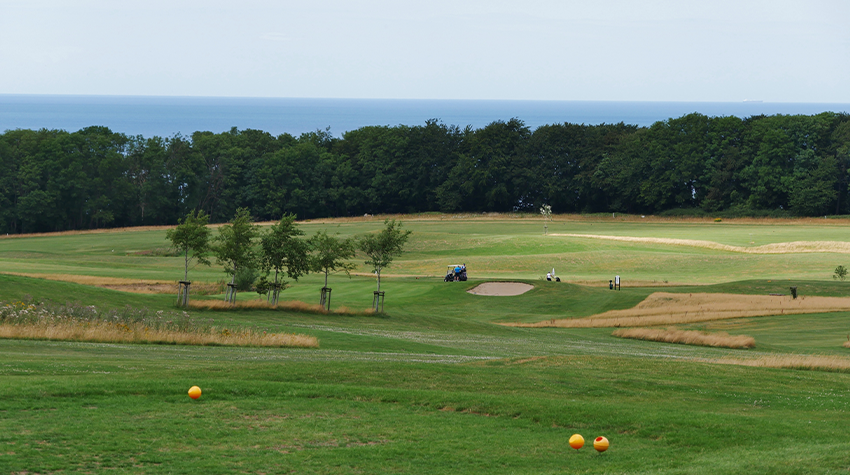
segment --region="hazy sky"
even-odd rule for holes
[[[520,1],[290,0],[193,1],[129,0],[0,0],[0,94],[86,94],[365,98],[703,101],[850,102],[850,0],[710,0],[630,1],[604,0],[570,1],[524,0]]]

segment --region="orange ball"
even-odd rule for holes
[[[193,386],[189,389],[188,393],[189,397],[193,399],[197,399],[201,397],[202,392],[200,388],[197,386]]]
[[[593,444],[594,448],[599,452],[603,452],[608,449],[610,444],[607,438],[600,436],[595,439]]]
[[[570,437],[569,441],[569,445],[573,448],[577,450],[583,447],[585,442],[584,437],[579,434],[575,434]]]

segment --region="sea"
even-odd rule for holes
[[[728,102],[677,102],[457,100],[355,99],[126,96],[68,95],[28,95],[0,94],[0,131],[16,129],[59,129],[73,132],[89,126],[104,126],[127,135],[149,137],[171,137],[177,134],[187,136],[196,131],[224,132],[233,128],[262,130],[275,135],[287,133],[297,136],[303,133],[325,130],[338,137],[348,131],[367,126],[422,125],[433,118],[447,125],[480,128],[499,120],[521,119],[532,131],[542,125],[566,123],[584,124],[621,123],[649,126],[656,122],[696,112],[709,116],[735,116],[743,118],[755,115],[796,114],[810,115],[825,112],[850,112],[850,103],[781,103],[754,101]]]

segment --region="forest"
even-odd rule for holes
[[[419,126],[368,126],[335,137],[326,129],[295,137],[234,128],[223,133],[196,132],[188,136],[156,137],[128,136],[98,125],[71,132],[60,130],[6,130],[0,137],[0,232],[23,233],[126,226],[174,224],[192,210],[209,213],[211,223],[228,221],[238,208],[247,208],[256,220],[276,220],[289,212],[301,219],[393,213],[444,212],[534,212],[547,203],[555,213],[620,213],[758,216],[820,216],[850,214],[847,173],[850,168],[850,114],[827,112],[812,116],[798,115],[711,117],[694,113],[642,127],[624,124],[583,125],[567,123],[542,126],[532,130],[519,119],[496,121],[480,129],[462,128],[432,119]]]

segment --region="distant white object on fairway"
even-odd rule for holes
[[[523,294],[534,288],[532,285],[523,283],[513,282],[486,282],[488,283],[483,283],[469,290],[468,292],[475,295],[488,296],[514,296]]]

